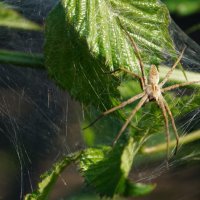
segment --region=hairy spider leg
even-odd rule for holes
[[[130,35],[125,29],[122,25],[120,22],[120,24],[121,26],[127,36],[131,43],[132,47],[133,47],[137,57],[138,58],[141,71],[142,77],[141,76],[143,90],[144,90],[146,85],[147,85],[147,82],[144,69],[144,65],[142,61],[141,54],[140,56],[139,50],[137,46],[135,41],[134,40]]]
[[[165,132],[166,136],[167,148],[167,160],[169,160],[169,144],[170,140],[169,125],[168,118],[164,103],[163,103],[162,99],[158,98],[160,99],[156,100],[156,101],[158,105],[161,109],[165,122],[165,127],[166,131]]]
[[[138,75],[134,73],[129,70],[126,69],[122,67],[118,68],[114,70],[109,72],[105,72],[105,74],[110,74],[118,72],[122,72],[122,71],[127,73],[134,77],[135,78],[141,79],[142,78]]]
[[[139,79],[141,88],[142,88],[143,91],[144,89],[144,88],[143,84],[144,86],[143,81],[142,77],[141,77],[138,75],[124,68],[120,68],[121,70],[131,75],[132,77],[137,78]]]
[[[109,72],[106,72],[106,74],[110,74],[118,72],[125,72],[129,74],[134,78],[135,78],[139,79],[141,88],[144,90],[143,85],[143,81],[142,77],[141,77],[133,72],[130,71],[130,70],[123,68],[120,67],[120,68],[114,70]]]
[[[192,81],[183,83],[177,84],[175,84],[171,86],[161,89],[162,92],[170,91],[171,90],[181,87],[193,84],[198,83],[200,83],[200,81]]]
[[[119,68],[120,70],[127,73],[131,75],[132,77],[137,78],[140,80],[141,80],[141,77],[138,75],[132,72],[131,71],[124,68]]]
[[[184,47],[181,53],[176,61],[172,67],[168,72],[164,78],[159,84],[160,88],[167,82],[169,78],[173,71],[176,67],[182,58],[185,50],[187,48],[185,47]]]
[[[113,147],[117,141],[125,130],[129,124],[136,113],[142,106],[148,98],[148,96],[146,95],[144,95],[137,105],[132,111],[130,115],[127,119],[126,121],[118,133],[116,137],[113,141]]]
[[[98,120],[107,115],[113,112],[126,106],[127,105],[132,103],[137,100],[141,98],[145,95],[145,92],[143,92],[139,94],[133,97],[132,97],[126,101],[123,102],[117,106],[114,107],[104,112],[100,115],[92,122],[86,127],[82,129],[84,130],[88,128],[98,121]]]
[[[174,155],[176,155],[178,149],[179,141],[179,137],[178,132],[176,127],[174,118],[172,114],[168,104],[164,98],[163,97],[163,102],[168,113],[171,119],[173,130],[174,128],[174,131],[176,139],[176,144],[175,148]]]

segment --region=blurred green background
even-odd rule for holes
[[[169,10],[172,17],[177,24],[194,40],[199,44],[200,44],[200,0],[162,0],[167,6]]]

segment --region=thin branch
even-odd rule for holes
[[[200,130],[196,130],[198,131],[195,131],[187,135],[183,136],[179,138],[179,142],[180,146],[183,145],[193,142],[193,141],[200,140]],[[163,144],[155,145],[157,146],[147,147],[144,148],[140,151],[144,154],[148,154],[157,153],[161,152],[166,151],[166,143],[161,143]],[[176,139],[172,140],[169,144],[169,148],[174,148],[174,147],[176,144]]]

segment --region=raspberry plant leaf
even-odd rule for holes
[[[134,141],[131,137],[126,145],[117,145],[111,149],[107,148],[103,149],[89,149],[84,152],[80,157],[80,170],[85,178],[86,183],[94,189],[100,196],[113,197],[114,195],[129,196],[137,196],[144,195],[150,192],[154,189],[155,185],[136,184],[131,182],[128,178],[128,176],[132,166],[134,158],[140,146],[140,143]]]
[[[50,75],[62,88],[67,89],[74,98],[86,104],[91,104],[104,109],[108,106],[112,105],[110,94],[112,94],[112,98],[116,98],[119,94],[117,88],[120,83],[113,74],[105,73],[121,67],[126,68],[139,74],[140,70],[138,64],[138,60],[131,44],[121,25],[126,29],[130,36],[134,38],[141,52],[142,58],[146,64],[159,63],[164,60],[164,53],[168,54],[173,51],[174,47],[168,31],[168,27],[170,23],[170,17],[167,8],[160,1],[154,0],[130,0],[83,0],[79,1],[73,0],[61,0],[57,6],[52,11],[48,17],[46,26],[45,63]]]
[[[78,159],[81,152],[78,152],[71,155],[69,155],[63,158],[62,160],[55,163],[51,170],[48,171],[41,176],[41,181],[38,185],[38,189],[34,192],[31,194],[27,194],[25,198],[25,200],[48,200],[49,195],[58,178],[64,169],[77,159]]]
[[[128,178],[129,173],[131,169],[133,162],[135,156],[140,147],[141,142],[135,142],[131,137],[128,142],[124,145],[117,145],[113,148],[108,146],[104,146],[100,148],[89,148],[64,157],[62,160],[55,163],[51,170],[45,173],[41,176],[42,180],[38,185],[38,189],[31,194],[26,194],[25,200],[47,200],[52,189],[63,170],[68,167],[71,163],[75,163],[84,177],[86,183],[90,186],[95,189],[96,193],[102,196],[111,197],[115,195],[128,196],[139,196],[144,195],[152,191],[155,187],[154,185],[136,184],[131,182]]]

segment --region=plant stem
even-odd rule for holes
[[[12,51],[4,50],[0,50],[0,63],[9,64],[11,64],[24,67],[31,67],[43,69],[45,68],[44,65],[44,58],[42,54],[29,54],[21,52]]]
[[[191,27],[185,31],[187,33],[185,34],[190,34],[195,32],[199,30],[200,30],[200,23],[199,23],[197,24],[196,24]]]
[[[189,143],[200,139],[200,130],[196,130],[198,131],[195,131],[187,135],[183,136],[179,138],[179,143],[180,145],[178,146],[184,145]],[[159,153],[160,152],[166,151],[166,143],[161,143],[163,144],[160,144],[156,146],[150,147],[146,147],[141,150],[142,153],[145,154]],[[175,139],[171,141],[169,145],[169,148],[174,148],[176,144],[176,140]]]

